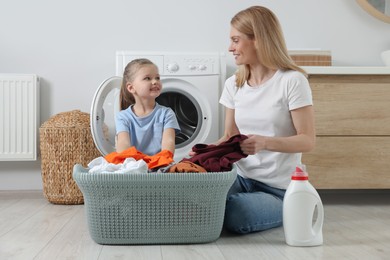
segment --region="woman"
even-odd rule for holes
[[[240,143],[241,150],[249,156],[236,163],[238,167],[238,176],[228,193],[224,225],[228,230],[239,233],[246,233],[264,230],[282,225],[282,213],[284,193],[290,181],[291,174],[297,165],[301,164],[301,153],[314,149],[315,141],[314,116],[310,86],[303,70],[294,64],[288,53],[282,31],[278,19],[269,9],[259,6],[253,6],[238,13],[232,18],[230,35],[231,41],[229,50],[234,56],[238,69],[236,74],[226,80],[224,89],[219,102],[225,106],[225,132],[219,143],[236,134],[243,134],[250,137]]]

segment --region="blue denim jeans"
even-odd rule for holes
[[[264,230],[280,226],[282,225],[283,217],[283,199],[286,190],[274,188],[257,181],[249,179],[246,179],[238,175],[230,190],[228,191],[225,212],[224,227],[228,230],[233,232],[242,234]]]

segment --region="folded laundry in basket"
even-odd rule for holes
[[[118,173],[130,173],[134,171],[147,171],[147,166],[146,162],[142,160],[138,160],[138,161],[133,158],[126,158],[123,163],[119,164],[108,163],[104,157],[98,157],[91,161],[88,165],[89,171],[87,172],[92,173],[99,173],[103,172]]]
[[[197,144],[193,146],[192,150],[197,154],[190,158],[185,158],[180,161],[189,161],[199,165],[205,168],[209,172],[231,171],[233,163],[248,156],[242,152],[239,142],[249,138],[245,135],[238,134],[233,136],[226,141],[218,145]]]
[[[149,169],[154,169],[154,168],[166,166],[173,162],[173,154],[171,151],[167,150],[163,150],[160,152],[154,155],[147,155],[139,151],[133,146],[119,153],[115,152],[108,154],[104,157],[109,163],[117,164],[122,163],[127,158],[133,158],[136,160],[141,160],[141,159],[145,161]]]

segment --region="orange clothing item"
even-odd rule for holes
[[[114,152],[111,153],[106,155],[104,158],[105,158],[107,162],[115,164],[118,164],[123,163],[126,158],[134,158],[135,160],[139,160],[144,158],[146,155],[141,152],[140,152],[133,146],[129,148],[120,153]]]
[[[184,172],[193,173],[191,172],[198,173],[203,173],[207,172],[204,168],[196,164],[189,161],[184,161],[173,165],[173,166],[170,167],[168,172],[172,173],[179,172]]]
[[[153,169],[159,167],[167,166],[174,161],[173,158],[173,154],[171,151],[167,150],[162,150],[162,151],[154,155],[150,156],[146,155],[143,159],[147,164],[149,169]]]
[[[149,169],[151,169],[159,167],[167,166],[174,161],[173,158],[173,154],[171,151],[167,150],[163,150],[160,152],[154,155],[150,156],[143,153],[139,151],[133,146],[129,148],[120,153],[114,152],[108,154],[103,158],[105,158],[107,162],[116,164],[123,163],[126,158],[133,158],[136,160],[144,160],[147,164]]]

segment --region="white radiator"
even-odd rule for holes
[[[0,74],[0,161],[29,161],[37,159],[37,144],[39,121],[39,78],[33,74]]]

